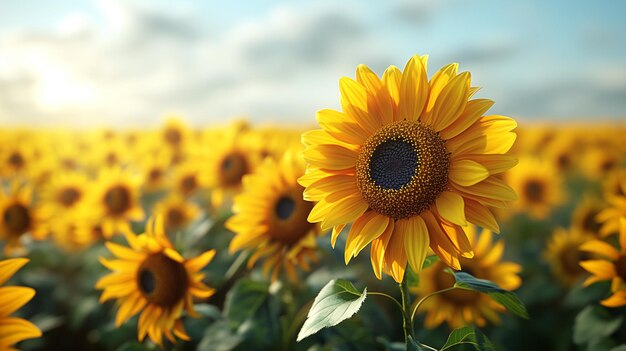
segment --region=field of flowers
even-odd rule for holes
[[[320,128],[304,125],[298,129],[268,125],[255,125],[240,119],[202,129],[190,128],[181,116],[169,116],[159,130],[0,128],[0,349],[43,350],[546,350],[626,350],[626,124],[528,124],[488,112],[494,101],[475,97],[470,74],[452,63],[427,78],[427,56],[415,56],[401,69],[391,66],[380,76],[361,64],[353,77],[339,80],[341,110],[322,109],[315,117]]]

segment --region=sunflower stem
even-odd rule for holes
[[[405,341],[406,348],[408,351],[410,342],[409,337],[415,340],[413,329],[411,314],[411,306],[408,285],[407,279],[407,275],[405,274],[402,281],[399,285],[401,294],[402,306],[403,326]]]
[[[455,289],[457,287],[453,286],[451,287],[436,291],[425,296],[418,301],[413,309],[413,310],[410,316],[411,320],[412,322],[414,318],[416,313],[421,305],[429,298],[433,296],[438,294],[447,292]]]

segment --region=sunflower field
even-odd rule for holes
[[[379,75],[365,65],[358,66],[354,78],[339,79],[340,110],[322,109],[316,114],[317,125],[298,128],[253,124],[241,119],[201,129],[189,127],[181,116],[169,116],[160,128],[139,130],[101,129],[82,130],[23,128],[0,128],[0,349],[43,350],[443,350],[625,350],[626,334],[626,124],[518,124],[514,118],[488,113],[495,101],[476,97],[471,75],[452,63],[427,76],[428,56],[413,56],[402,69],[392,66]]]

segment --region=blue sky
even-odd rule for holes
[[[380,74],[390,64],[402,67],[413,53],[430,54],[429,73],[449,62],[459,62],[462,70],[471,70],[474,84],[484,87],[478,95],[496,100],[493,112],[528,120],[549,121],[626,119],[626,3],[621,1],[472,1],[456,0],[328,1],[124,1],[118,0],[70,1],[0,0],[0,125],[21,124],[89,126],[96,125],[133,126],[155,125],[168,113],[181,113],[191,124],[204,125],[236,117],[246,117],[256,122],[313,123],[316,109],[338,107],[338,78],[353,75],[357,64],[364,62]]]

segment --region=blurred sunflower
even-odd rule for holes
[[[186,197],[190,196],[199,190],[206,187],[206,176],[196,162],[184,162],[175,167],[173,175],[173,190],[182,196]]]
[[[599,212],[595,219],[602,223],[600,230],[600,234],[605,237],[617,233],[620,227],[620,221],[622,217],[626,217],[626,195],[621,194],[621,189],[626,189],[626,181],[622,179],[617,185],[614,190],[614,193],[605,192],[605,199],[609,205]],[[617,174],[626,174],[621,172]]]
[[[34,151],[31,142],[20,141],[17,137],[13,136],[7,140],[3,140],[3,147],[0,154],[0,176],[11,177],[18,175],[25,176],[33,161],[34,155],[33,156]]]
[[[122,233],[130,233],[130,228],[129,221],[139,221],[143,220],[145,216],[144,212],[139,203],[139,191],[140,179],[136,176],[118,167],[102,169],[92,192],[89,202],[90,210],[95,218],[99,218],[104,237],[108,239],[115,234]]]
[[[616,152],[614,148],[595,146],[597,147],[592,147],[584,154],[584,162],[581,163],[585,172],[590,179],[599,179],[605,177],[612,172],[620,167],[621,161],[621,155]]]
[[[260,155],[254,152],[250,152],[243,141],[248,132],[246,129],[242,129],[239,124],[232,124],[221,136],[213,139],[207,149],[206,160],[207,169],[206,170],[208,188],[211,190],[211,203],[214,208],[219,208],[224,206],[228,206],[233,196],[237,195],[241,190],[242,184],[242,178],[247,174],[253,172],[258,161]]]
[[[597,220],[597,216],[606,206],[606,204],[594,197],[590,196],[585,196],[578,206],[574,210],[572,216],[572,227],[584,233],[587,233],[596,236],[600,236],[601,223]]]
[[[266,258],[262,268],[265,276],[271,274],[271,280],[275,281],[283,267],[291,281],[297,281],[296,266],[309,271],[307,259],[316,260],[316,237],[320,231],[318,226],[308,222],[307,218],[314,204],[303,200],[303,187],[297,183],[297,179],[304,174],[304,164],[303,159],[288,151],[278,162],[268,157],[254,173],[244,177],[244,188],[242,193],[235,197],[233,208],[234,215],[224,225],[236,234],[228,246],[231,253],[244,249],[253,251],[252,255],[248,261],[249,269],[261,258]]]
[[[179,116],[168,116],[166,121],[161,131],[161,139],[175,155],[181,152],[190,137],[191,132],[183,121]]]
[[[168,233],[171,232],[182,229],[199,215],[199,208],[194,204],[190,202],[185,198],[177,194],[174,193],[166,198],[158,202],[155,206],[153,213],[154,216],[163,216],[165,223],[165,227]]]
[[[41,190],[42,211],[51,216],[56,220],[62,220],[64,216],[76,210],[85,200],[88,187],[88,179],[84,173],[76,172],[63,172],[55,174],[51,179],[49,183]]]
[[[181,320],[183,309],[192,317],[198,317],[193,304],[193,298],[209,298],[215,291],[202,283],[205,275],[199,272],[211,261],[215,254],[215,250],[209,250],[192,259],[185,259],[175,250],[165,234],[162,217],[156,217],[155,221],[149,220],[145,233],[137,236],[131,233],[126,234],[129,248],[109,241],[105,245],[117,259],[110,260],[101,258],[100,262],[113,272],[101,278],[96,284],[97,289],[104,290],[99,300],[103,302],[115,298],[120,306],[114,323],[117,327],[141,311],[138,323],[138,340],[143,341],[146,335],[154,342],[161,345],[163,334],[171,341],[175,342],[174,336],[184,340],[189,340]]]
[[[532,217],[536,219],[545,219],[556,206],[563,203],[565,195],[562,188],[563,184],[563,180],[561,176],[552,164],[533,157],[520,158],[519,166],[513,171],[506,173],[506,178],[519,196],[519,200],[514,203],[512,208],[520,212],[527,213]]]
[[[457,328],[469,324],[484,326],[486,322],[499,323],[500,318],[497,312],[504,312],[505,308],[485,294],[464,290],[457,289],[434,295],[425,301],[422,306],[426,316],[424,324],[428,328],[435,328],[445,321],[452,328]],[[498,241],[494,245],[492,231],[484,230],[478,235],[474,226],[468,226],[466,232],[475,254],[472,259],[461,258],[461,265],[464,271],[478,278],[493,281],[501,287],[508,290],[516,290],[521,284],[521,279],[518,274],[521,270],[521,265],[512,262],[500,261],[504,248],[503,241]],[[453,276],[444,271],[448,267],[443,263],[439,261],[421,272],[419,287],[412,287],[411,291],[419,296],[424,296],[440,290],[452,287],[456,281]]]
[[[28,321],[21,318],[13,317],[8,316],[20,308],[33,298],[35,294],[35,290],[29,287],[13,286],[2,286],[22,267],[30,260],[23,258],[15,258],[0,261],[0,350],[6,351],[15,350],[12,346],[23,340],[41,337],[42,334],[38,327]]]
[[[7,195],[0,187],[0,240],[5,241],[4,251],[6,255],[21,254],[25,238],[25,234],[29,233],[32,238],[36,240],[41,240],[45,239],[48,233],[48,226],[44,215],[39,207],[33,206],[32,199],[33,188],[27,184],[21,184],[16,181],[11,184],[11,191]]]
[[[607,259],[590,260],[581,262],[581,266],[593,275],[585,280],[584,285],[587,286],[598,281],[611,280],[611,296],[601,301],[601,304],[608,307],[617,307],[626,305],[626,218],[620,218],[619,243],[621,251],[616,250],[613,246],[603,241],[595,240],[586,243],[581,246],[581,249],[598,255]]]
[[[566,286],[572,286],[579,282],[585,275],[585,270],[580,266],[580,262],[592,258],[589,253],[580,249],[582,244],[594,239],[594,236],[586,232],[583,232],[575,228],[568,230],[561,228],[557,228],[550,239],[547,244],[547,249],[544,255],[549,264],[554,276]]]
[[[168,170],[170,166],[169,162],[171,158],[170,154],[162,151],[151,151],[139,158],[140,162],[139,167],[142,171],[144,175],[143,178],[144,179],[143,188],[146,192],[154,192],[162,190],[166,188],[168,184]]]
[[[479,89],[470,86],[470,73],[457,74],[458,64],[446,65],[428,81],[426,75],[427,57],[414,56],[408,62],[403,73],[393,65],[385,71],[381,80],[365,64],[357,67],[357,81],[344,77],[340,81],[342,111],[324,110],[317,112],[317,121],[323,129],[306,132],[301,136],[305,146],[304,157],[310,165],[299,183],[306,187],[305,197],[318,202],[307,219],[312,222],[320,222],[323,230],[333,228],[333,242],[346,224],[354,222],[348,234],[345,251],[346,264],[371,242],[372,268],[379,279],[383,270],[398,282],[402,281],[407,261],[415,271],[420,271],[429,246],[450,267],[460,270],[459,257],[473,257],[473,250],[462,228],[470,222],[495,231],[500,229],[489,207],[505,207],[508,201],[516,200],[515,192],[498,176],[518,163],[515,158],[505,154],[514,144],[516,121],[504,116],[483,114],[493,105],[493,101],[485,99],[468,100]]]

